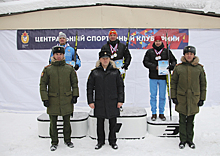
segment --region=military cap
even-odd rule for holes
[[[101,50],[99,53],[99,58],[105,58],[109,57],[110,59],[111,55],[110,51],[106,50]]]
[[[184,54],[190,52],[193,53],[195,56],[196,54],[196,48],[193,46],[185,46],[183,50],[183,55],[186,55]]]
[[[61,53],[65,54],[65,48],[61,46],[55,46],[51,48],[53,49],[52,50],[53,54],[56,53]]]

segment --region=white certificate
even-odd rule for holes
[[[75,61],[66,61],[67,65],[68,64],[74,65],[72,66],[75,67]]]
[[[119,59],[121,60],[116,60],[114,61],[116,65],[116,66],[119,70],[121,74],[124,74],[125,72],[125,70],[121,68],[123,65],[123,59]]]
[[[158,63],[158,75],[168,75],[168,73],[169,73],[167,68],[169,63],[168,64],[168,60],[159,60]]]

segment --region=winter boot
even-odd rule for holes
[[[58,145],[51,145],[50,149],[51,151],[55,151],[56,150]]]
[[[159,118],[163,121],[167,120],[165,119],[167,118],[163,115],[165,114],[159,114]]]
[[[115,143],[110,143],[110,146],[114,149],[118,149],[118,145]]]
[[[72,142],[68,142],[66,143],[67,142],[63,143],[69,147],[69,148],[73,148],[74,146]]]
[[[185,148],[185,146],[186,142],[182,142],[182,140],[179,144],[179,148],[181,149]]]
[[[157,114],[152,114],[151,120],[154,121],[157,119]]]
[[[193,142],[189,141],[186,142],[190,148],[195,149],[195,144]]]
[[[96,150],[100,149],[105,143],[98,143],[95,147]]]

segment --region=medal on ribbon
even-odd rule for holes
[[[160,60],[161,58],[161,56],[157,56],[156,55],[155,60]]]
[[[155,48],[154,50],[157,56],[156,55],[155,60],[160,60],[161,58],[160,54],[161,54],[164,48],[163,48],[158,52]]]
[[[117,53],[116,53],[118,45],[117,43],[114,48],[110,43],[110,49],[112,54],[111,58],[114,59],[112,58],[117,57]]]

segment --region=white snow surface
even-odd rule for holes
[[[53,152],[50,151],[50,139],[38,138],[38,132],[37,117],[46,111],[32,112],[22,112],[16,111],[0,110],[0,139],[1,137],[0,146],[0,155],[3,156],[47,156],[51,155],[55,156],[66,155],[64,156],[73,155],[84,156],[88,155],[93,156],[99,155],[111,156],[109,155],[125,156],[140,156],[144,155],[157,156],[192,156],[220,156],[220,122],[218,121],[220,118],[220,106],[214,106],[210,105],[210,107],[201,107],[200,112],[195,118],[195,125],[194,129],[195,133],[194,137],[194,141],[196,145],[196,149],[191,149],[187,146],[182,150],[178,148],[179,138],[165,138],[157,137],[147,133],[144,139],[133,139],[128,140],[119,138],[117,142],[120,149],[114,150],[108,145],[107,141],[103,148],[99,150],[94,149],[97,140],[93,140],[88,136],[81,139],[72,139],[75,147],[71,149],[67,147],[63,144],[63,139],[60,139],[59,145],[57,151]],[[97,1],[91,0],[18,0],[0,0],[0,14],[7,14],[38,10],[49,8],[77,6],[103,4],[110,4],[142,6],[150,6],[167,7],[200,11],[209,12],[213,12],[220,15],[220,0],[140,0],[101,0]],[[76,105],[75,111],[83,112],[81,111],[90,112],[90,107],[77,107]],[[173,117],[178,115],[173,109]],[[147,112],[150,112],[150,108],[146,108]],[[169,112],[165,112],[165,114],[169,114]]]
[[[71,155],[84,156],[110,156],[114,155],[121,156],[142,156],[146,155],[153,156],[220,156],[220,151],[219,147],[220,143],[220,124],[219,120],[220,116],[219,109],[220,111],[220,106],[215,106],[213,107],[201,107],[200,113],[196,115],[195,120],[195,125],[194,129],[195,133],[194,137],[194,141],[196,145],[196,149],[191,149],[187,146],[183,149],[179,149],[178,145],[179,143],[179,138],[164,138],[153,136],[152,134],[146,133],[145,139],[118,139],[117,143],[119,147],[119,150],[114,150],[109,146],[107,141],[103,148],[99,150],[95,150],[96,140],[92,139],[88,136],[81,139],[71,139],[75,147],[72,149],[68,148],[63,142],[63,138],[59,139],[59,145],[57,151],[51,152],[49,148],[51,139],[47,138],[38,138],[38,132],[37,117],[41,115],[45,111],[41,112],[28,112],[23,113],[13,112],[5,112],[2,110],[0,110],[0,124],[1,122],[0,131],[0,136],[1,140],[0,149],[0,156],[51,156],[49,155],[57,156],[67,156]],[[76,111],[83,112],[81,111],[89,112],[91,108],[76,107]],[[179,115],[173,110],[173,116]],[[150,109],[146,111],[150,113]]]
[[[99,4],[104,4],[123,5],[138,6],[147,7],[151,7],[155,6],[160,7],[164,7],[180,9],[192,10],[197,11],[203,11],[204,13],[213,12],[217,14],[220,14],[220,0],[146,0],[101,0],[97,1],[93,0],[0,0],[0,15],[3,14],[19,13],[28,11],[32,11],[50,8],[62,7],[83,6],[87,6]]]

